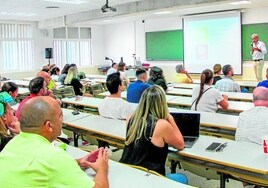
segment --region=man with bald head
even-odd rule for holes
[[[76,160],[72,159],[64,150],[51,144],[59,135],[61,131],[62,121],[63,117],[61,109],[57,101],[51,97],[45,96],[38,96],[27,101],[22,108],[20,121],[21,123],[21,133],[11,140],[0,154],[0,177],[1,187],[62,187],[66,188],[83,187],[108,187],[108,180],[107,176],[108,166],[108,157],[107,150],[102,148],[91,153],[80,159]],[[94,183],[81,168],[85,169],[90,167],[96,172]]]
[[[268,112],[268,89],[264,87],[258,87],[254,89],[253,94],[253,99],[254,107],[241,113],[240,112],[239,119],[237,129],[236,128],[235,140],[239,141],[243,141],[252,142],[261,145],[262,143],[262,137],[268,135],[268,120],[267,116]]]

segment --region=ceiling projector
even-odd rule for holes
[[[102,14],[103,13],[110,12],[116,12],[116,8],[112,7],[111,8],[108,4],[108,0],[106,0],[106,4],[101,7]]]

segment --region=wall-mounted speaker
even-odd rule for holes
[[[53,57],[53,48],[45,48],[45,58],[48,59],[52,59]]]

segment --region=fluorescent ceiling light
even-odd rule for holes
[[[170,14],[172,12],[170,11],[163,11],[159,12],[155,12],[154,14],[162,15],[163,14]]]
[[[37,15],[38,14],[32,13],[21,13],[17,12],[19,13],[4,12],[0,12],[0,16],[18,16],[29,17]]]
[[[88,3],[88,0],[40,0],[43,1],[52,2],[56,3],[60,3],[73,4],[79,4]]]
[[[111,22],[113,20],[103,20],[103,22]]]
[[[251,4],[251,2],[247,0],[240,0],[242,1],[237,1],[229,3],[232,5],[238,5],[247,4]]]

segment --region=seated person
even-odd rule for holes
[[[266,80],[264,80],[258,83],[257,87],[261,87],[260,86],[268,88],[268,67],[266,70]]]
[[[25,103],[32,98],[38,96],[46,96],[47,94],[47,86],[44,78],[42,77],[37,77],[33,79],[29,82],[29,87],[30,95],[29,95],[21,101],[17,109],[16,113],[16,117],[20,120],[20,116],[21,110]]]
[[[53,67],[51,71],[51,78],[54,82],[58,82],[60,71],[61,70],[57,67]]]
[[[12,97],[14,101],[13,102],[15,105],[15,100],[18,95],[18,90],[19,90],[17,85],[13,82],[5,82],[2,86],[1,92],[2,90],[2,92],[5,91]],[[12,103],[11,105],[13,105]]]
[[[73,90],[74,88],[75,95],[79,95],[82,96],[83,94],[82,90],[83,86],[77,78],[77,73],[78,73],[76,68],[75,67],[71,67],[70,69],[69,67],[68,73],[65,79],[64,84],[67,85],[73,86]]]
[[[241,91],[239,84],[232,79],[233,75],[234,77],[234,71],[231,65],[228,64],[228,65],[223,66],[223,69],[222,69],[224,76],[222,79],[216,82],[215,87],[217,89],[220,91],[227,92],[241,92]]]
[[[50,73],[43,71],[39,71],[41,72],[38,72],[36,76],[39,77],[40,77],[44,78],[48,89],[47,92],[48,95],[54,97],[52,89],[53,90],[54,90],[56,86],[55,82],[51,79]]]
[[[216,89],[211,86],[213,82],[213,74],[211,70],[207,69],[202,72],[200,79],[200,85],[197,86],[193,88],[192,97],[192,104],[191,109],[197,111],[212,112],[216,112],[218,109],[218,105],[220,105],[223,109],[227,109],[229,105],[227,99],[228,101],[228,97],[223,95]]]
[[[181,65],[177,65],[175,68],[175,69],[177,73],[175,80],[175,82],[182,83],[193,83],[193,81],[189,74],[188,73],[183,66],[184,65],[179,64]]]
[[[131,82],[130,81],[125,71],[126,69],[126,64],[124,62],[120,62],[118,65],[118,72],[120,73],[120,77],[122,81],[126,83],[127,85]]]
[[[150,71],[149,75],[150,77],[147,82],[148,84],[153,85],[155,84],[160,86],[162,87],[164,91],[166,91],[168,87],[167,88],[167,84],[165,78],[163,74],[163,70],[159,67],[155,66],[151,68]]]
[[[133,83],[130,84],[127,89],[127,101],[133,103],[139,103],[140,98],[144,90],[145,90],[150,87],[150,85],[146,83],[147,79],[147,74],[145,69],[137,69],[136,71],[137,81]]]
[[[108,173],[108,157],[107,150],[102,149],[77,160],[72,159],[62,148],[56,147],[51,144],[60,134],[61,131],[63,118],[61,109],[57,101],[51,97],[45,96],[38,96],[26,102],[21,112],[21,133],[12,139],[5,147],[0,154],[0,177],[1,187],[63,187],[67,188],[80,187],[102,187],[109,188],[107,175]],[[96,172],[94,183],[83,170],[90,167]]]
[[[167,104],[165,94],[162,88],[156,85],[154,85],[144,91],[141,98],[137,108],[132,116],[127,119],[127,136],[123,153],[120,162],[128,164],[140,166],[157,172],[160,174],[165,175],[165,164],[168,152],[168,146],[169,144],[173,146],[178,149],[184,149],[184,141],[182,136],[173,118],[169,113]]]
[[[20,124],[18,120],[14,115],[14,112],[10,105],[13,101],[12,97],[6,92],[0,92],[0,153],[5,146],[15,135],[20,133]]]
[[[214,74],[214,78],[212,86],[213,85],[215,85],[217,81],[221,80],[222,79],[220,75],[221,73],[221,69],[222,69],[220,64],[215,64],[213,67]]]
[[[99,114],[104,117],[115,119],[126,119],[134,110],[134,106],[132,105],[128,102],[121,98],[121,94],[124,89],[124,86],[121,79],[120,78],[120,73],[116,72],[117,73],[113,73],[108,76],[106,81],[106,85],[110,94],[109,96],[105,97],[99,105],[98,108]]]
[[[62,86],[64,83],[64,81],[68,73],[69,67],[70,69],[70,64],[65,64],[65,65],[62,70],[60,75],[59,76],[58,81],[61,82]]]
[[[241,113],[240,114],[235,136],[235,140],[238,141],[243,141],[252,142],[257,144],[262,145],[262,137],[268,135],[268,120],[267,116],[268,112],[268,89],[264,87],[258,87],[254,89],[253,94],[253,99],[254,107]]]
[[[109,68],[107,72],[107,76],[109,76],[111,74],[116,73],[118,68],[118,64],[113,62],[111,67]]]

